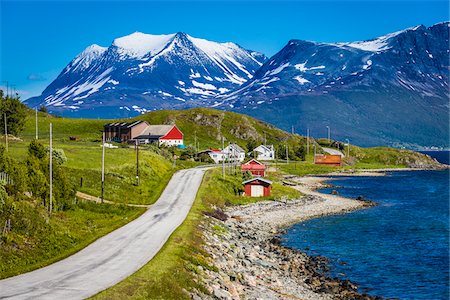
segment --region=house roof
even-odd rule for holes
[[[148,127],[143,130],[137,138],[143,138],[156,139],[166,135],[175,125],[148,125]]]
[[[232,144],[230,144],[226,147],[228,148],[229,146],[230,150],[233,149],[237,152],[241,152],[239,153],[245,152],[240,146],[234,143]]]
[[[116,122],[105,124],[104,127],[112,127],[116,128],[125,129],[131,128],[142,123],[146,123],[147,125],[149,124],[145,121],[137,120],[139,121],[129,122]]]
[[[244,185],[251,182],[255,181],[259,181],[264,182],[270,185],[273,183],[269,180],[265,179],[261,177],[254,177],[254,178],[247,180],[241,183]]]
[[[251,159],[251,160],[245,163],[244,165],[250,165],[255,164],[264,166],[264,164],[260,162],[255,159]]]
[[[255,151],[260,152],[262,153],[263,152],[269,152],[274,150],[273,145],[261,145],[257,147],[253,150]]]
[[[265,166],[264,165],[252,164],[244,164],[241,166],[241,170],[247,171],[245,170],[252,171],[256,171],[258,170],[263,171],[265,170]]]

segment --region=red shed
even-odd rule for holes
[[[243,173],[248,171],[251,172],[252,175],[257,176],[265,176],[265,165],[258,161],[254,159],[253,159],[248,162],[244,164],[241,166],[241,170]]]
[[[314,162],[315,164],[319,164],[333,166],[341,166],[342,164],[342,159],[341,155],[333,155],[329,154],[325,155],[321,154],[317,154],[316,156],[315,154]]]
[[[242,183],[244,186],[244,194],[245,196],[256,197],[263,197],[270,196],[271,194],[271,186],[272,182],[266,179],[259,177],[255,177]]]

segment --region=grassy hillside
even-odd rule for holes
[[[200,145],[200,148],[213,147],[221,147],[221,141],[222,135],[227,142],[235,142],[245,148],[249,140],[253,140],[262,143],[265,137],[268,144],[277,143],[293,137],[290,134],[271,125],[248,116],[240,114],[204,108],[197,108],[193,109],[178,111],[166,110],[151,112],[133,119],[145,120],[151,124],[176,124],[185,135],[185,144],[194,144],[195,135]]]

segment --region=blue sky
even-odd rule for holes
[[[401,0],[397,1],[379,0],[375,1],[363,0],[340,1],[336,0],[250,1],[133,1],[10,1],[0,0],[0,69],[0,85],[14,84],[23,99],[39,94],[80,51],[94,43],[104,46],[109,46],[113,39],[137,31],[154,34],[171,33],[182,31],[194,36],[221,42],[230,41],[235,42],[246,48],[262,52],[269,56],[273,55],[292,38],[329,42],[364,40],[395,31],[421,24],[429,26],[449,19],[448,1],[442,0],[414,1]]]

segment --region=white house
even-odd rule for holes
[[[253,150],[256,154],[256,159],[266,161],[275,159],[275,155],[274,146],[272,145],[261,145],[259,146]]]
[[[217,149],[214,149],[210,148],[210,149],[200,152],[199,154],[203,153],[207,153],[216,164],[220,163],[225,160],[226,162],[227,158],[227,153],[225,153],[221,150]]]
[[[231,162],[235,162],[237,161],[241,162],[245,160],[246,155],[245,151],[238,145],[234,143],[233,144],[229,144],[223,151],[228,157]]]

